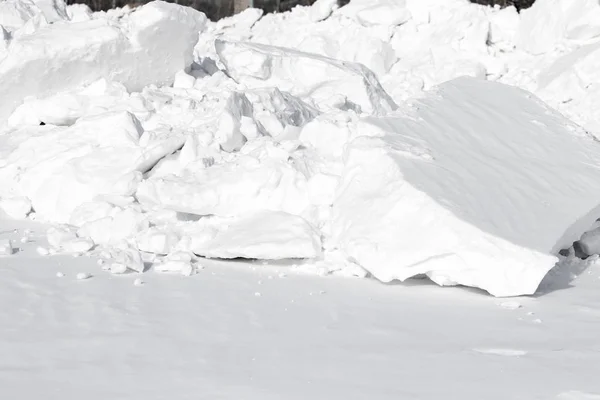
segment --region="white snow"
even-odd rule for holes
[[[0,209],[8,216],[12,218],[19,219],[24,219],[28,215],[32,208],[30,200],[26,197],[20,197],[0,198]]]
[[[300,217],[283,212],[271,212],[265,211],[254,213],[249,216],[225,222],[213,232],[207,233],[203,231],[197,236],[192,236],[192,249],[196,254],[211,258],[242,258],[265,259],[317,258],[321,252],[320,237],[307,221]]]
[[[11,241],[8,239],[4,239],[0,240],[0,256],[7,256],[12,255],[14,251]]]
[[[334,243],[381,281],[390,281],[425,274],[440,285],[457,284],[479,287],[497,296],[508,296],[534,293],[540,281],[558,259],[553,255],[563,248],[568,248],[597,219],[600,191],[595,183],[600,177],[600,145],[576,126],[527,93],[515,88],[470,78],[461,78],[444,84],[430,94],[411,104],[410,109],[381,118],[366,117],[359,127],[361,135],[346,148],[344,171],[334,206],[332,227]]]
[[[396,105],[380,85],[372,71],[359,64],[354,64],[286,48],[243,42],[233,42],[217,40],[215,46],[221,62],[225,65],[227,73],[238,82],[255,87],[273,86],[301,97],[309,95],[319,108],[341,107],[363,111],[369,113],[382,114],[395,109]]]
[[[347,276],[370,276],[385,282],[425,275],[438,284],[473,286],[497,296],[532,294],[558,259],[557,253],[582,237],[598,217],[600,167],[598,103],[600,96],[600,5],[594,0],[538,0],[533,8],[517,13],[513,6],[502,10],[471,4],[464,0],[355,0],[340,9],[330,0],[272,15],[251,8],[233,17],[210,23],[202,13],[164,1],[93,14],[81,5],[67,6],[60,0],[4,0],[0,4],[0,207],[10,218],[38,220],[55,224],[47,233],[48,246],[31,236],[22,245],[38,247],[39,255],[105,254],[107,269],[116,274],[159,271],[195,275],[206,258],[270,260],[283,265],[292,257],[297,271]]]
[[[219,261],[205,260],[209,272],[189,277],[151,274],[117,277],[100,272],[93,259],[63,257],[41,258],[29,251],[1,259],[0,300],[4,307],[0,317],[0,339],[2,395],[27,400],[49,397],[58,391],[68,391],[70,397],[101,400],[107,397],[152,400],[204,396],[237,399],[380,399],[417,398],[429,400],[449,398],[502,400],[533,399],[588,400],[600,397],[596,366],[600,361],[597,349],[600,271],[598,264],[573,260],[561,263],[562,272],[582,274],[574,281],[551,275],[536,298],[520,298],[523,308],[508,310],[497,306],[498,301],[474,292],[451,288],[442,290],[422,280],[405,285],[384,285],[371,281],[288,274],[285,279],[268,279],[284,267],[237,263],[228,266]],[[23,228],[22,222],[1,220],[4,229]],[[1,238],[18,237],[12,233],[3,233]]]
[[[103,77],[122,83],[130,90],[139,90],[151,83],[170,84],[176,71],[189,67],[192,60],[192,50],[196,42],[198,33],[206,22],[205,16],[194,10],[163,2],[152,2],[118,21],[102,18],[66,24],[54,24],[41,27],[30,34],[12,38],[6,54],[0,62],[0,91],[3,95],[3,100],[0,104],[0,125],[27,96],[47,96],[59,91],[71,89],[90,83]]]

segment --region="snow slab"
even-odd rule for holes
[[[273,260],[281,259],[304,258],[310,259],[318,257],[321,252],[321,242],[318,233],[301,217],[283,212],[262,211],[239,218],[218,225],[218,230],[212,234],[209,240],[204,233],[192,238],[192,249],[195,254],[206,257],[227,259],[238,258]]]
[[[333,239],[337,246],[381,281],[402,280],[424,273],[440,285],[463,285],[481,288],[496,296],[533,294],[543,277],[558,259],[553,255],[563,248],[568,248],[599,217],[600,144],[578,127],[522,89],[465,77],[448,82],[414,103],[409,110],[386,117],[366,117],[359,128],[363,135],[349,144],[346,150],[344,172],[333,210]]]
[[[248,42],[236,42],[217,39],[214,44],[220,60],[225,66],[228,74],[237,81],[250,87],[275,87],[304,99],[309,97],[322,107],[332,106],[358,110],[372,114],[384,114],[397,108],[397,106],[388,94],[383,90],[374,73],[361,64],[341,61],[315,54],[307,53],[293,49]]]
[[[193,48],[206,21],[204,14],[190,8],[159,1],[147,4],[119,20],[99,19],[70,23],[51,24],[37,30],[31,34],[17,37],[12,40],[5,56],[0,62],[0,125],[27,96],[41,97],[48,96],[57,92],[76,88],[103,78],[123,83],[130,91],[138,91],[148,84],[171,84],[176,72],[191,65]]]

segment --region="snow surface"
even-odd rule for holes
[[[5,0],[0,3],[0,209],[15,219],[29,218],[55,224],[47,236],[51,246],[39,245],[41,255],[105,253],[105,269],[116,274],[143,273],[150,268],[195,276],[205,258],[288,259],[311,273],[374,277],[385,282],[424,274],[440,285],[476,286],[496,296],[533,295],[545,274],[556,264],[558,251],[569,248],[599,218],[597,184],[600,164],[596,139],[600,134],[597,110],[600,53],[596,0],[541,0],[520,15],[512,6],[503,10],[470,4],[463,0],[356,0],[341,8],[327,0],[286,13],[266,15],[253,9],[214,23],[192,9],[162,2],[98,13],[54,1]]]
[[[25,400],[65,398],[155,400],[168,398],[281,399],[396,399],[401,398],[519,400],[525,399],[588,400],[600,397],[597,366],[600,362],[597,337],[600,265],[597,257],[587,260],[563,259],[559,273],[548,277],[536,297],[521,298],[517,307],[474,291],[451,288],[441,289],[423,279],[402,285],[382,285],[374,281],[305,275],[287,264],[264,265],[260,262],[226,263],[205,259],[206,268],[189,278],[176,274],[137,274],[112,275],[101,272],[94,257],[36,256],[35,245],[45,245],[45,226],[26,222],[2,220],[2,239],[18,239],[28,228],[33,242],[22,246],[20,253],[0,259],[0,301],[3,306],[0,316],[0,382],[3,396]]]

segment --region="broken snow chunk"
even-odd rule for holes
[[[406,0],[353,0],[352,2],[340,9],[340,14],[353,19],[362,25],[367,27],[375,25],[384,25],[392,27],[403,24],[411,18],[411,14],[409,10],[406,6]]]
[[[136,238],[136,241],[138,249],[145,252],[157,254],[168,254],[171,250],[178,243],[179,239],[178,235],[172,231],[152,227],[139,233]]]
[[[215,165],[209,168],[190,171],[183,176],[171,176],[146,180],[140,184],[136,196],[142,205],[149,206],[157,204],[172,210],[199,215],[236,216],[264,209],[280,210],[294,214],[301,214],[309,205],[308,196],[306,192],[306,177],[285,161],[268,158],[263,161],[249,155],[240,157],[231,162]]]
[[[36,248],[36,251],[39,255],[44,256],[49,255],[50,253],[48,249],[44,247],[40,246]]]
[[[129,248],[123,249],[117,249],[113,255],[113,261],[110,267],[111,272],[118,274],[124,273],[130,270],[136,272],[142,273],[144,270],[144,263],[142,257],[140,253],[137,249]]]
[[[11,241],[8,239],[1,239],[0,242],[0,256],[3,256],[12,255],[14,251],[12,245]]]
[[[577,251],[578,252],[585,256],[590,256],[596,254],[600,254],[600,227],[589,231],[585,232],[582,236],[580,240],[574,243],[574,245]]]
[[[317,0],[310,8],[309,13],[309,17],[312,22],[318,22],[324,20],[330,16],[334,9],[338,8],[338,0]]]
[[[459,78],[445,83],[416,102],[412,110],[380,118],[366,117],[358,137],[346,147],[344,171],[333,207],[332,242],[380,281],[403,280],[422,273],[440,285],[463,285],[481,288],[496,296],[514,296],[534,293],[545,274],[556,264],[558,250],[569,247],[599,216],[600,145],[573,124],[525,91],[511,86],[469,78]]]
[[[336,94],[342,94],[359,109],[366,113],[377,114],[384,114],[398,107],[381,86],[374,73],[362,64],[341,61],[315,54],[302,52],[294,49],[247,42],[233,42],[216,39],[215,45],[220,61],[224,64],[229,75],[237,81],[251,87],[276,87],[293,95],[307,98],[317,103],[323,102]]]
[[[94,243],[91,239],[87,238],[77,238],[66,241],[62,243],[62,250],[68,253],[82,254],[88,251],[94,247]]]
[[[174,88],[189,89],[193,87],[195,82],[195,78],[187,73],[183,70],[179,70],[175,75],[173,86]]]
[[[0,198],[0,207],[5,214],[12,218],[17,219],[25,219],[32,209],[31,203],[29,199],[25,197],[12,197],[8,198]]]
[[[191,275],[193,271],[192,260],[193,257],[191,253],[184,251],[176,251],[169,254],[164,258],[162,262],[154,264],[154,270],[161,272],[177,272],[187,276]]]
[[[205,27],[206,17],[194,9],[160,1],[155,1],[140,7],[134,12],[112,21],[102,18],[74,23],[44,24],[31,22],[31,32],[13,38],[2,61],[0,72],[0,91],[3,95],[3,100],[0,104],[0,123],[4,122],[11,112],[29,96],[43,96],[70,89],[104,78],[123,83],[129,91],[139,91],[148,84],[170,85],[176,72],[189,66],[193,60],[193,49],[198,39],[198,32]]]
[[[90,222],[86,222],[77,232],[78,236],[83,237],[89,237],[94,243],[105,245],[118,243],[128,238],[134,237],[137,233],[148,228],[149,224],[144,215],[133,209],[117,210],[113,216],[109,216]]]
[[[67,227],[63,226],[61,227],[52,227],[47,230],[46,237],[48,242],[50,246],[56,249],[61,249],[64,243],[77,238],[76,233],[71,229]]]
[[[282,212],[274,212],[265,211],[227,221],[227,226],[218,230],[212,239],[206,240],[206,236],[192,237],[192,248],[195,254],[212,258],[227,258],[275,259],[298,258],[316,258],[321,252],[321,242],[318,234],[307,221],[300,217]]]

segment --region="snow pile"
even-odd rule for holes
[[[490,82],[461,78],[445,84],[412,105],[414,109],[380,118],[367,117],[360,126],[361,136],[351,142],[346,151],[345,166],[338,197],[334,203],[333,236],[335,243],[357,262],[382,281],[403,280],[414,275],[425,274],[440,285],[459,284],[478,287],[498,296],[508,296],[534,292],[544,276],[557,260],[552,254],[570,246],[596,219],[600,211],[595,181],[600,178],[600,145],[579,128],[521,90]]]
[[[321,0],[311,7],[297,7],[288,13],[266,15],[253,8],[213,24],[195,10],[161,2],[152,2],[133,11],[125,9],[93,14],[83,7],[54,2],[11,1],[0,36],[0,208],[14,218],[33,218],[60,224],[47,233],[51,248],[43,254],[93,252],[108,260],[103,268],[115,274],[153,270],[191,275],[202,269],[202,258],[306,259],[305,267],[317,272],[376,277],[384,282],[424,274],[441,285],[474,285],[498,296],[533,294],[545,273],[555,264],[557,252],[580,238],[598,216],[599,148],[591,135],[527,92],[501,83],[528,89],[594,134],[600,134],[596,108],[598,46],[594,2],[576,1],[586,13],[565,1],[539,1],[532,10],[519,15],[514,8],[493,9],[458,0],[355,0],[341,9],[331,0]],[[547,10],[560,5],[566,12],[559,17]]]
[[[192,50],[196,42],[198,33],[206,22],[205,16],[197,11],[163,2],[154,2],[118,20],[98,19],[67,24],[54,24],[40,27],[33,32],[18,36],[14,33],[4,57],[0,62],[0,92],[4,94],[0,107],[0,124],[27,96],[46,96],[60,91],[72,89],[104,78],[122,83],[130,90],[140,90],[149,83],[170,84],[176,71],[189,67],[192,61]]]

